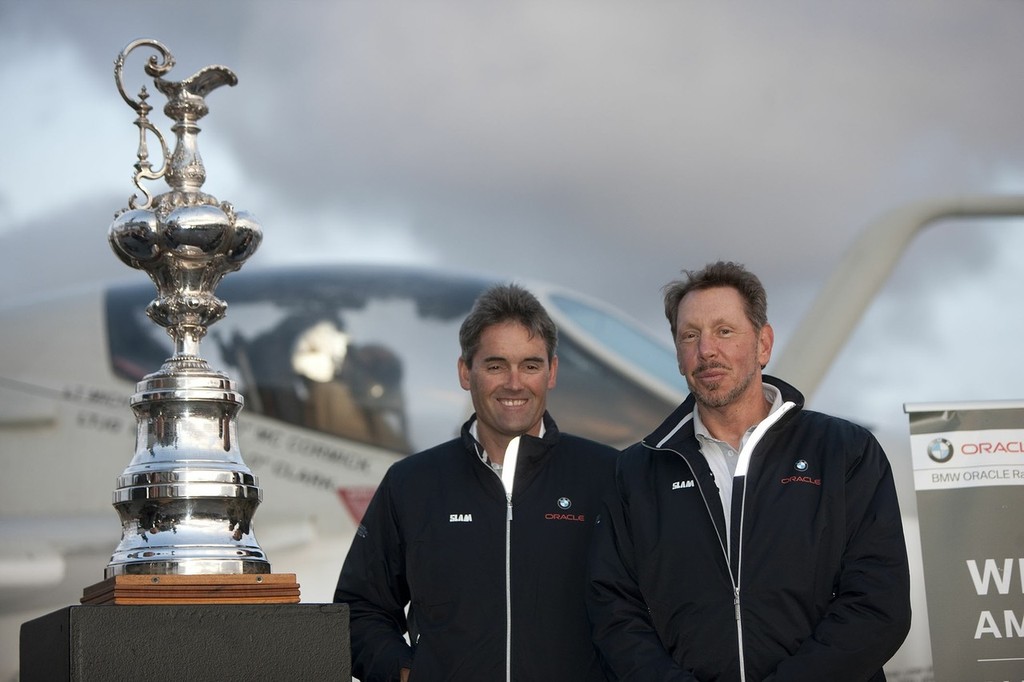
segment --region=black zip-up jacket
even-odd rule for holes
[[[881,667],[899,648],[910,628],[909,573],[905,543],[892,472],[880,445],[868,430],[841,419],[803,409],[803,396],[790,385],[765,375],[764,382],[780,388],[785,405],[770,416],[771,426],[753,432],[740,454],[751,453],[745,478],[739,467],[733,490],[730,552],[726,552],[724,520],[718,489],[694,433],[692,395],[650,436],[620,453],[616,473],[617,491],[596,530],[591,556],[588,607],[598,648],[617,679],[643,681],[757,682],[885,680]]]
[[[528,682],[605,680],[589,631],[584,600],[588,548],[602,500],[612,491],[615,449],[561,432],[546,412],[544,438],[521,437],[512,498],[507,500],[501,478],[481,460],[469,428],[473,418],[463,426],[461,437],[400,461],[390,467],[370,503],[342,569],[333,601],[349,603],[353,674],[364,682],[397,680],[400,667],[411,667],[411,681]],[[407,630],[413,645],[410,649],[403,635]],[[407,623],[404,609],[411,602]]]

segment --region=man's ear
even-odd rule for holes
[[[469,382],[470,369],[461,355],[459,357],[457,363],[457,368],[461,387],[465,390],[470,390],[470,380]]]
[[[759,364],[763,370],[770,360],[774,342],[774,331],[770,324],[766,323],[761,329],[759,334],[758,349],[758,356]]]

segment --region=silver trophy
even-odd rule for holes
[[[105,577],[140,574],[270,574],[270,565],[253,532],[252,519],[262,495],[257,479],[243,462],[237,440],[236,418],[244,402],[229,376],[214,370],[199,355],[199,345],[209,326],[224,316],[227,305],[213,294],[224,275],[240,268],[259,246],[263,235],[259,223],[250,215],[201,191],[206,173],[197,147],[198,121],[209,112],[204,98],[217,87],[236,84],[238,78],[223,66],[209,66],[179,83],[162,78],[174,65],[174,58],[164,45],[152,39],[139,39],[128,44],[115,61],[115,79],[122,98],[136,111],[139,143],[134,179],[138,191],[110,225],[108,239],[118,257],[132,267],[147,272],[159,293],[146,309],[151,320],[164,327],[173,340],[174,352],[157,371],[141,379],[130,401],[138,423],[134,458],[118,479],[112,502],[122,521],[122,538],[105,570]],[[141,46],[155,50],[144,67],[157,89],[168,98],[163,112],[174,121],[175,147],[171,154],[160,130],[150,122],[145,85],[134,99],[126,93],[123,70],[127,56]],[[147,140],[151,134],[159,142],[163,164],[155,171],[149,163]],[[153,197],[143,184],[163,177],[171,189]]]

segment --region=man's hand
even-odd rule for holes
[[[400,682],[408,682],[410,674],[410,668],[400,668]]]

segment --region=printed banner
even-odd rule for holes
[[[999,401],[950,404],[907,404],[921,540],[935,682],[1024,682],[1024,402]]]

